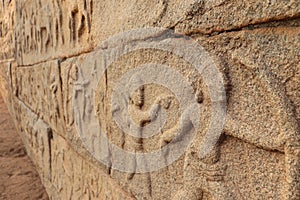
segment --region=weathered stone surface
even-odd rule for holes
[[[300,61],[300,1],[201,1],[189,0],[184,2],[175,0],[169,1],[98,1],[88,0],[46,1],[28,0],[17,1],[15,10],[16,20],[3,28],[0,39],[4,41],[5,47],[0,53],[2,57],[0,76],[1,88],[21,131],[25,145],[36,165],[49,194],[54,199],[187,199],[300,199],[300,193]],[[170,88],[157,84],[145,83],[141,74],[133,73],[131,78],[123,78],[143,66],[145,76],[150,76],[149,70],[158,66],[145,67],[148,63],[168,66],[182,77],[191,87],[202,110],[199,120],[201,127],[185,154],[169,166],[156,171],[137,173],[137,160],[129,161],[130,171],[124,172],[117,169],[116,162],[119,158],[112,154],[113,149],[110,145],[105,153],[96,148],[105,145],[92,131],[94,126],[90,117],[95,117],[111,143],[117,147],[131,153],[147,153],[158,150],[173,142],[184,125],[184,115],[180,109],[180,101]],[[184,60],[186,54],[179,55],[159,49],[139,48],[139,41],[168,43],[168,39],[162,32],[155,35],[151,31],[145,35],[139,34],[132,35],[133,41],[118,41],[108,40],[99,47],[100,43],[115,34],[128,30],[146,26],[169,27],[176,33],[188,34],[209,53],[225,82],[227,113],[222,135],[211,153],[203,158],[197,156],[206,132],[209,128],[214,104],[207,80],[199,75],[192,62]],[[128,111],[135,123],[144,126],[158,119],[160,108],[166,111],[166,124],[157,135],[142,139],[131,136],[114,121],[116,117],[125,115]],[[118,100],[129,106],[128,110],[115,106],[114,98],[116,88],[121,81],[125,88],[141,83],[146,84],[131,94],[120,94]],[[14,16],[14,1],[6,2],[0,20],[7,22],[14,19],[6,16]],[[171,76],[163,70],[151,71],[168,81]],[[100,78],[91,96],[89,91],[95,77]],[[97,156],[108,153],[107,163],[97,161]],[[83,131],[79,119],[86,119],[90,126]],[[184,44],[172,50],[186,50]],[[11,34],[15,34],[16,45],[8,45],[15,42]],[[17,62],[6,60],[15,57]],[[174,88],[180,88],[180,80]],[[133,127],[131,120],[126,126]],[[213,69],[212,64],[204,69]],[[113,45],[122,45],[120,49]],[[209,58],[204,56],[203,61]]]
[[[11,87],[10,74],[10,70],[12,63],[8,62],[6,62],[1,64],[0,63],[0,68],[1,72],[0,75],[0,81],[1,93],[6,104],[8,104],[11,99]]]
[[[225,67],[229,72],[227,76],[229,85],[228,90],[229,98],[228,113],[231,118],[235,118],[239,121],[238,124],[245,122],[245,125],[249,131],[247,134],[244,129],[244,134],[249,136],[258,131],[265,135],[257,139],[256,146],[261,142],[271,142],[275,146],[275,135],[282,137],[279,128],[280,124],[290,123],[291,127],[287,130],[290,130],[300,122],[293,118],[298,118],[297,113],[297,105],[294,104],[300,100],[293,96],[298,94],[291,92],[287,96],[289,90],[298,91],[294,88],[299,86],[297,76],[299,68],[299,32],[299,28],[262,28],[251,30],[240,31],[214,36],[209,39],[203,38],[199,38],[200,43],[207,48],[213,54],[224,57],[221,65]],[[283,146],[278,143],[277,147],[265,143],[260,146],[276,150],[283,150]],[[253,124],[255,131],[250,129],[251,123],[262,125],[258,127]],[[289,83],[290,79],[293,80],[294,85]],[[267,130],[259,131],[260,128],[264,128]],[[284,143],[282,138],[277,141]],[[284,115],[289,115],[294,117],[289,118]],[[241,114],[240,109],[246,111]],[[275,124],[271,124],[276,121],[280,121]],[[279,110],[285,110],[283,113]]]
[[[37,171],[34,166],[34,165],[27,154],[23,143],[15,128],[14,122],[10,115],[4,102],[2,97],[0,95],[0,163],[0,199],[21,199],[44,200],[49,200],[48,196],[44,188]]]
[[[11,1],[5,0],[1,2],[0,9],[0,42],[1,46],[0,59],[0,64],[4,62],[9,60],[14,59],[15,40],[14,36],[15,16],[16,12],[15,7],[15,1]]]
[[[133,5],[131,1],[105,1],[83,0],[75,1],[71,0],[67,1],[46,0],[42,1],[35,0],[17,1],[17,20],[23,22],[16,25],[16,37],[19,42],[17,44],[17,60],[20,65],[30,65],[51,59],[69,57],[75,56],[92,50],[101,41],[114,34],[126,29],[135,28],[148,24],[152,24],[156,20],[160,19],[160,15],[163,11],[165,6],[164,1],[154,2],[136,2]],[[152,6],[155,12],[147,9]]]
[[[13,81],[15,85],[16,96],[30,108],[35,113],[39,116],[39,118],[45,121],[50,125],[54,127],[53,129],[63,133],[64,128],[63,125],[63,112],[62,97],[61,86],[60,67],[58,61],[46,62],[48,63],[38,64],[33,67],[22,68],[18,67],[15,72],[16,73]]]
[[[65,139],[58,135],[45,123],[24,104],[20,101],[16,100],[14,105],[17,118],[19,120],[20,126],[25,128],[20,130],[23,141],[28,149],[28,153],[34,162],[46,187],[47,191],[52,199],[102,199],[132,199],[134,198],[122,191],[116,183],[109,176],[102,172],[100,168],[92,165],[83,159],[65,140]]]
[[[73,56],[89,50],[92,46],[92,40],[90,32],[92,23],[93,1],[59,1],[53,0],[49,1],[28,0],[24,1],[17,1],[16,11],[17,13],[16,20],[23,23],[17,23],[15,32],[17,41],[16,57],[19,65],[31,65],[32,64],[51,59],[60,57]]]
[[[221,32],[234,30],[249,26],[254,25],[275,21],[297,18],[300,14],[300,2],[292,0],[284,1],[285,0],[273,1],[262,1],[258,0],[237,2],[233,0],[215,0],[213,1],[195,1],[192,7],[186,14],[185,18],[179,22],[177,26],[175,27],[177,31],[189,34],[196,33],[210,34],[214,32]]]
[[[228,123],[225,127],[225,134],[234,136],[267,150],[274,150],[283,152],[285,156],[285,164],[284,168],[286,181],[281,190],[281,198],[297,199],[299,195],[299,162],[299,123],[297,111],[299,99],[294,98],[299,88],[298,78],[299,64],[299,28],[279,28],[260,28],[253,30],[238,31],[227,34],[222,34],[212,37],[207,45],[207,39],[200,39],[203,45],[212,52],[217,55],[222,55],[224,67],[228,68],[228,90],[229,102],[227,115],[228,119]],[[267,187],[267,183],[271,183],[271,181],[265,181],[262,188]],[[275,152],[276,157],[281,155]],[[278,172],[274,174],[280,174],[280,170]],[[266,163],[260,166],[266,166]],[[271,198],[277,198],[276,195]],[[292,157],[293,161],[289,161]],[[293,83],[290,83],[290,78]],[[263,174],[266,176],[267,172]]]

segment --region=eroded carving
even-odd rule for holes
[[[63,109],[62,100],[62,93],[60,75],[61,77],[59,66],[56,62],[52,62],[45,65],[41,65],[41,67],[19,68],[16,69],[15,79],[16,85],[15,96],[19,98],[23,102],[42,119],[61,130],[65,129],[64,128],[64,124],[60,123],[63,119],[62,113],[64,113]]]
[[[111,197],[117,199],[133,199],[135,198],[126,193],[111,179],[98,168],[83,160],[78,155],[69,145],[64,139],[51,130],[52,129],[24,104],[20,101],[16,101],[14,105],[14,109],[17,115],[16,116],[19,121],[22,139],[26,146],[28,154],[31,156],[42,178],[42,182],[47,186],[51,183],[52,187],[46,188],[51,191],[51,196],[52,196],[58,199],[69,199],[75,198],[84,199],[88,198],[97,199],[102,199],[107,198],[107,193],[111,194]]]
[[[1,45],[0,56],[0,63],[12,60],[14,57],[15,46],[14,29],[16,17],[15,14],[15,1],[4,1],[0,9],[0,41]]]
[[[50,127],[46,124],[27,108],[24,103],[19,100],[15,106],[14,111],[20,116],[19,121],[21,129],[21,134],[23,142],[26,144],[27,152],[32,159],[42,177],[46,179],[51,179],[51,143],[49,135]]]
[[[66,123],[67,129],[70,129],[74,122],[74,116],[72,107],[73,91],[74,85],[77,80],[78,80],[78,76],[79,70],[77,65],[73,64],[66,68],[66,75],[62,77],[64,77],[63,83],[64,82],[68,83],[66,84],[63,92],[65,93],[64,98],[64,102],[65,114],[64,112]]]
[[[17,20],[24,22],[22,23],[18,23],[16,31],[16,35],[19,42],[17,45],[18,57],[18,61],[22,64],[26,65],[35,63],[53,57],[57,58],[62,56],[58,53],[62,49],[70,51],[70,47],[73,49],[70,53],[74,52],[75,48],[82,49],[82,47],[76,45],[79,43],[84,42],[90,38],[89,33],[91,29],[92,11],[92,0],[68,1],[55,0],[47,1],[40,1],[36,0],[29,4],[22,2],[17,2]],[[40,56],[35,59],[30,59],[30,57],[35,54]],[[56,51],[55,55],[49,55]]]

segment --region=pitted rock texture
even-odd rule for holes
[[[191,200],[206,199],[274,199],[300,200],[300,22],[300,0],[252,0],[247,1],[225,0],[160,0],[156,1],[66,0],[27,0],[23,1],[5,0],[0,3],[0,43],[4,47],[0,49],[0,89],[17,125],[17,129],[51,199],[187,199]],[[114,113],[122,113],[117,110],[110,112],[113,105],[111,99],[115,86],[123,75],[146,63],[155,63],[168,66],[182,75],[195,91],[203,112],[199,120],[202,126],[184,155],[169,166],[160,170],[143,174],[122,172],[115,169],[111,158],[111,165],[106,166],[96,160],[84,144],[78,133],[78,126],[76,119],[81,113],[74,112],[74,102],[80,97],[84,97],[78,106],[80,111],[91,112],[89,105],[94,102],[98,121],[106,132],[109,139],[120,148],[133,152],[147,152],[156,150],[172,141],[175,136],[173,132],[180,127],[180,113],[178,107],[178,101],[168,88],[153,84],[148,84],[133,93],[128,104],[132,107],[132,116],[136,122],[145,125],[152,120],[145,120],[155,102],[166,109],[168,122],[159,135],[145,139],[137,139],[124,133],[113,120]],[[114,49],[110,44],[99,45],[113,35],[126,31],[145,27],[161,27],[170,29],[173,33],[186,35],[192,38],[208,52],[222,75],[226,92],[226,121],[219,141],[211,153],[204,158],[198,157],[201,141],[210,124],[212,104],[206,84],[189,63],[177,55],[155,49],[144,49],[128,53],[116,59]],[[89,77],[94,76],[108,61],[115,60],[104,73],[95,89],[95,96],[87,96],[85,92],[90,83],[84,76],[84,72],[90,71]],[[85,62],[95,52],[101,50],[111,53]],[[149,34],[148,41],[163,41],[167,39]],[[121,41],[119,45],[124,45],[124,49],[131,47]],[[138,33],[132,37],[141,37]]]

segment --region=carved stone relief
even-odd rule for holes
[[[48,1],[45,0],[41,1],[36,0],[29,3],[26,1],[17,1],[17,20],[24,22],[17,24],[16,30],[16,37],[19,42],[17,43],[18,61],[19,65],[28,65],[40,62],[49,59],[70,56],[81,51],[86,51],[91,47],[90,36],[93,7],[93,3],[91,0],[69,1],[54,0]],[[65,50],[69,50],[66,54]],[[40,55],[37,57],[32,55]]]
[[[299,175],[297,171],[298,155],[298,149],[296,141],[297,126],[291,114],[286,114],[287,110],[291,110],[286,95],[279,92],[279,84],[268,71],[261,71],[259,67],[239,55],[245,54],[242,49],[231,53],[232,60],[226,61],[232,66],[228,69],[230,73],[227,81],[229,108],[223,136],[211,154],[204,158],[199,158],[197,152],[204,132],[207,127],[203,126],[196,139],[183,157],[162,171],[143,174],[133,173],[122,173],[112,168],[108,168],[106,172],[121,185],[124,190],[138,198],[154,198],[183,199],[187,197],[191,199],[204,199],[208,198],[219,199],[239,199],[252,190],[251,188],[241,188],[233,181],[241,181],[240,177],[235,177],[239,170],[243,170],[246,176],[252,174],[261,178],[259,179],[251,177],[251,185],[256,181],[271,180],[267,182],[261,182],[265,188],[277,187],[277,193],[270,194],[261,192],[261,195],[272,197],[288,194],[291,198],[296,195],[298,190],[297,182]],[[104,77],[100,80],[95,97],[86,97],[87,102],[82,105],[83,114],[91,112],[89,105],[91,101],[98,102],[96,108],[99,121],[107,131],[109,139],[122,148],[135,152],[146,152],[161,148],[176,138],[180,124],[180,115],[178,111],[178,102],[172,93],[166,88],[155,85],[145,85],[131,95],[129,101],[124,103],[129,105],[129,111],[136,124],[146,125],[156,119],[155,115],[161,107],[167,110],[167,124],[159,136],[137,140],[133,137],[119,130],[118,125],[112,121],[113,116],[123,115],[119,107],[115,107],[110,114],[109,107],[113,107],[110,100],[113,93],[114,81],[119,80],[122,75],[139,65],[150,62],[168,64],[187,77],[195,91],[197,101],[202,107],[204,114],[200,117],[201,124],[208,124],[207,120],[210,112],[210,104],[206,89],[200,78],[193,76],[193,69],[179,58],[164,52],[143,50],[126,55],[111,65]],[[59,124],[57,119],[62,120],[73,138],[77,137],[74,125],[74,116],[73,103],[75,97],[82,94],[90,82],[83,77],[82,70],[87,67],[80,62],[86,57],[84,55],[76,59],[59,60],[47,66],[17,69],[17,96],[34,110],[41,110],[41,116],[48,114],[44,120],[52,124],[53,128]],[[32,93],[30,99],[25,91],[27,80],[32,81],[30,85],[45,88],[43,92],[33,88],[29,89]],[[227,164],[231,162],[241,162],[232,157],[238,157],[242,160],[249,160],[242,169]],[[252,154],[263,161],[267,157],[274,158],[262,166],[258,166],[255,160],[251,159]],[[262,176],[255,174],[262,170],[267,171],[266,166],[278,167],[267,172],[273,176]],[[94,61],[89,67],[92,76],[99,73],[95,67],[100,61]],[[44,75],[45,85],[34,78],[40,73]],[[142,77],[132,77],[132,81],[142,82]],[[155,185],[165,183],[164,192]],[[289,132],[284,132],[280,124],[284,124]],[[235,153],[234,144],[238,144],[239,153]],[[178,174],[176,179],[170,179],[171,174]],[[167,195],[173,190],[179,191],[170,196]],[[289,177],[289,182],[282,181],[283,177]],[[245,110],[245,115],[238,114],[241,109]],[[253,167],[253,171],[249,171],[246,167]],[[276,181],[281,180],[279,184],[273,185]],[[132,163],[133,171],[136,163]],[[57,181],[61,178],[57,177],[53,180]],[[231,188],[235,188],[237,192],[233,192]],[[62,104],[64,109],[58,109]],[[256,152],[262,152],[259,157]],[[286,169],[285,173],[279,172]],[[262,117],[265,121],[259,121]],[[34,105],[39,105],[35,109]],[[42,99],[46,97],[47,101]]]
[[[0,1],[0,43],[4,44],[0,51],[0,89],[10,108],[27,149],[38,169],[49,194],[55,199],[192,199],[300,199],[300,122],[300,74],[299,1],[267,1],[239,2],[218,0],[214,1],[171,1],[143,2],[76,0],[40,0],[10,1]],[[208,127],[213,107],[207,85],[190,63],[184,61],[180,56],[159,50],[140,49],[121,56],[109,65],[108,69],[100,68],[116,57],[117,53],[112,51],[107,57],[97,57],[86,62],[93,54],[96,45],[115,33],[136,27],[149,25],[164,26],[188,34],[209,52],[225,80],[227,109],[225,126],[217,143],[209,155],[200,158],[199,150]],[[190,116],[180,113],[180,102],[169,88],[159,85],[146,83],[142,73],[134,73],[124,81],[122,76],[150,63],[171,66],[172,70],[178,72],[190,85],[194,94],[195,104],[188,109],[189,114],[198,109],[202,111],[198,120],[201,127],[183,155],[173,163],[155,171],[138,173],[139,164],[143,162],[146,169],[151,166],[140,156],[126,162],[130,168],[126,173],[117,169],[113,162],[119,158],[112,153],[112,147],[104,141],[99,141],[99,136],[84,130],[79,130],[78,118],[92,121],[89,117],[95,117],[111,143],[117,147],[133,154],[154,152],[179,141],[190,133],[192,129]],[[164,125],[157,135],[142,137],[148,134],[140,128],[153,123]],[[114,91],[120,80],[124,89],[139,85],[132,93]],[[92,82],[100,73],[104,74],[93,92],[88,91]],[[106,155],[106,166],[92,157],[102,153]],[[165,150],[163,163],[168,163],[172,151]],[[86,135],[82,138],[91,142],[89,150],[84,146],[80,131]],[[98,146],[107,147],[104,152],[99,152]],[[108,44],[102,50],[114,48]],[[121,123],[113,119],[123,117]],[[147,70],[155,67],[149,64]],[[164,113],[166,121],[161,120]],[[169,38],[159,38],[165,41]],[[114,97],[119,101],[112,101]]]
[[[14,58],[15,45],[14,30],[15,23],[16,19],[15,14],[16,14],[15,10],[16,4],[15,6],[15,1],[6,1],[6,0],[1,3],[0,12],[0,41],[1,45],[0,58],[0,64],[4,62],[13,60]]]
[[[63,131],[64,129],[64,125],[62,122],[64,119],[63,113],[61,81],[60,71],[60,67],[58,62],[53,61],[46,64],[40,64],[41,67],[34,67],[20,68],[16,69],[16,89],[17,93],[15,95],[23,102],[42,119],[54,127],[53,129]]]
[[[103,173],[100,169],[90,165],[87,161],[83,161],[79,155],[75,152],[63,138],[58,135],[44,122],[36,115],[24,104],[20,101],[17,100],[14,105],[17,118],[20,119],[20,123],[21,131],[22,140],[28,148],[30,157],[32,158],[42,178],[42,182],[46,185],[47,192],[51,194],[51,196],[57,199],[64,199],[75,198],[84,199],[89,198],[96,199],[98,198],[103,199],[107,198],[122,199],[132,199],[134,198],[120,190],[113,180]]]

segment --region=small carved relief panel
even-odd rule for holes
[[[44,0],[40,1],[36,0],[29,2],[25,1],[17,1],[17,20],[21,22],[16,25],[16,37],[19,42],[17,44],[17,60],[20,65],[30,65],[53,58],[56,58],[70,56],[81,51],[86,51],[91,45],[90,36],[93,6],[92,0],[69,1],[55,0],[48,1]]]
[[[64,129],[63,116],[63,112],[60,71],[60,66],[57,61],[53,61],[33,67],[21,68],[17,68],[15,76],[16,92],[16,97],[20,100],[33,111],[39,116],[39,118],[47,122],[54,130],[58,130],[63,131]]]

